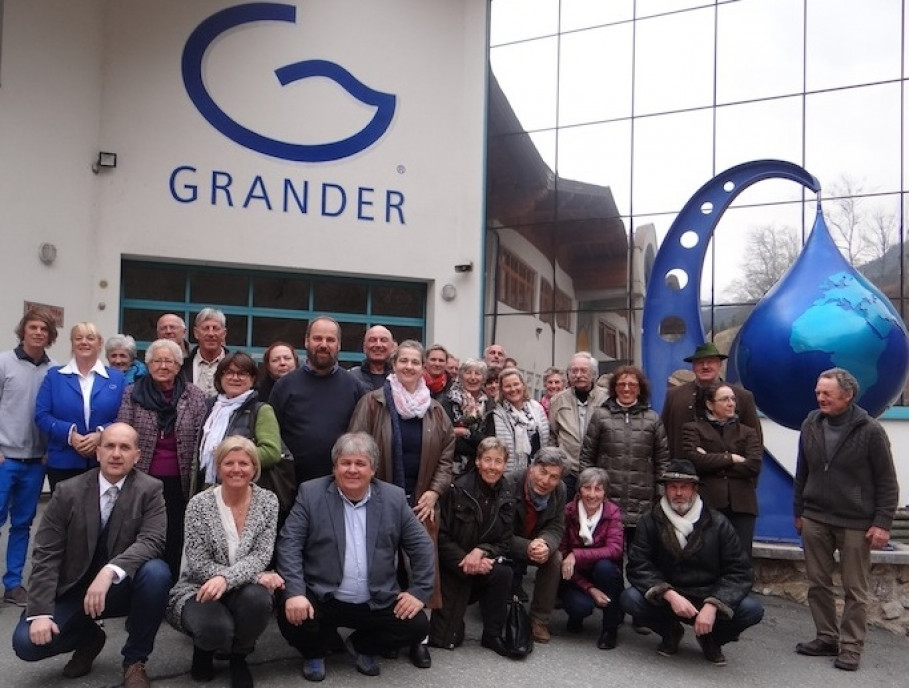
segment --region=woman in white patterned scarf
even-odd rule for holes
[[[500,389],[499,402],[492,414],[492,422],[487,423],[486,435],[498,437],[509,449],[507,471],[517,470],[526,468],[531,458],[539,449],[548,445],[549,433],[548,419],[540,403],[531,399],[521,372],[515,368],[506,368],[499,375]]]

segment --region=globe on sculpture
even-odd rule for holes
[[[733,342],[729,363],[731,379],[737,377],[753,394],[760,410],[779,424],[798,430],[808,412],[816,408],[814,389],[818,373],[833,367],[846,368],[857,378],[860,388],[858,403],[873,416],[879,416],[901,393],[909,373],[909,336],[905,325],[887,298],[845,260],[831,238],[819,206],[812,234],[796,262],[756,306]]]

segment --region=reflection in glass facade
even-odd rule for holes
[[[729,167],[755,159],[782,159],[801,165],[821,181],[826,222],[846,258],[886,293],[905,320],[906,306],[904,231],[907,154],[902,143],[907,114],[904,0],[860,3],[848,0],[491,0],[486,269],[489,281],[485,306],[486,341],[502,343],[532,380],[550,364],[564,365],[574,350],[589,350],[607,371],[621,361],[640,361],[641,311],[654,254],[682,205],[704,182]],[[727,347],[757,299],[780,277],[804,243],[813,221],[816,200],[792,182],[766,181],[743,192],[719,224],[701,280],[705,327],[722,348]]]

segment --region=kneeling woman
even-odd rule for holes
[[[284,581],[277,573],[265,571],[271,559],[276,535],[278,501],[273,493],[253,484],[261,471],[255,445],[245,437],[229,436],[217,448],[214,456],[220,484],[193,497],[188,504],[185,519],[185,559],[179,580],[172,590],[167,611],[168,621],[176,628],[194,637],[194,650],[191,674],[196,681],[208,681],[214,676],[213,656],[216,649],[230,652],[231,688],[249,688],[254,684],[245,660],[272,616],[274,590],[283,588]]]
[[[508,449],[501,440],[491,437],[481,441],[477,447],[476,471],[468,471],[459,476],[442,500],[438,541],[438,557],[444,606],[433,611],[430,624],[430,644],[452,650],[464,640],[464,615],[468,605],[479,598],[483,623],[482,645],[504,656],[509,656],[501,638],[512,580],[512,568],[498,560],[509,552],[512,537],[515,503],[508,481],[503,479]]]
[[[560,550],[563,556],[561,595],[564,609],[568,615],[567,631],[576,633],[581,631],[583,619],[591,615],[596,607],[603,608],[601,632],[597,644],[600,649],[613,649],[616,645],[617,631],[622,615],[618,601],[623,588],[622,566],[624,539],[621,511],[614,503],[606,499],[608,488],[608,475],[605,469],[590,467],[580,473],[577,498],[565,506],[565,528]]]

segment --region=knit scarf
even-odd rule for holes
[[[516,465],[524,466],[531,452],[530,434],[538,429],[528,403],[523,403],[520,409],[515,408],[510,402],[505,402],[504,407],[513,428],[516,461]],[[517,461],[517,457],[523,459],[523,461]]]
[[[205,473],[205,483],[210,484],[215,484],[217,480],[214,452],[216,448],[224,438],[232,415],[255,391],[250,390],[233,398],[228,398],[224,393],[218,395],[210,413],[203,426],[203,432],[201,446],[200,467]],[[254,428],[250,429],[254,432]]]
[[[390,419],[392,434],[392,483],[404,489],[405,485],[405,475],[403,459],[403,441],[401,429],[401,418],[422,418],[430,406],[431,400],[428,388],[421,381],[418,385],[416,391],[412,394],[405,389],[394,373],[388,375],[383,390]]]
[[[578,498],[577,507],[579,522],[579,536],[584,544],[589,547],[593,542],[593,534],[602,516],[604,503],[601,503],[598,509],[591,515],[587,514],[586,509],[582,500]]]
[[[681,549],[685,548],[687,540],[694,528],[694,524],[699,520],[702,511],[703,503],[699,495],[695,495],[693,504],[691,508],[684,516],[677,513],[673,510],[667,497],[664,495],[660,501],[660,506],[670,522],[673,528]]]
[[[431,401],[430,390],[422,380],[418,381],[416,390],[412,393],[405,389],[396,375],[393,373],[388,375],[387,380],[390,387],[394,405],[401,419],[422,418],[430,406]]]
[[[153,411],[157,414],[157,428],[163,435],[174,433],[177,411],[177,404],[185,389],[185,380],[179,373],[174,380],[174,386],[169,402],[163,392],[154,382],[150,375],[139,378],[134,384],[132,391],[132,399],[142,408]]]

